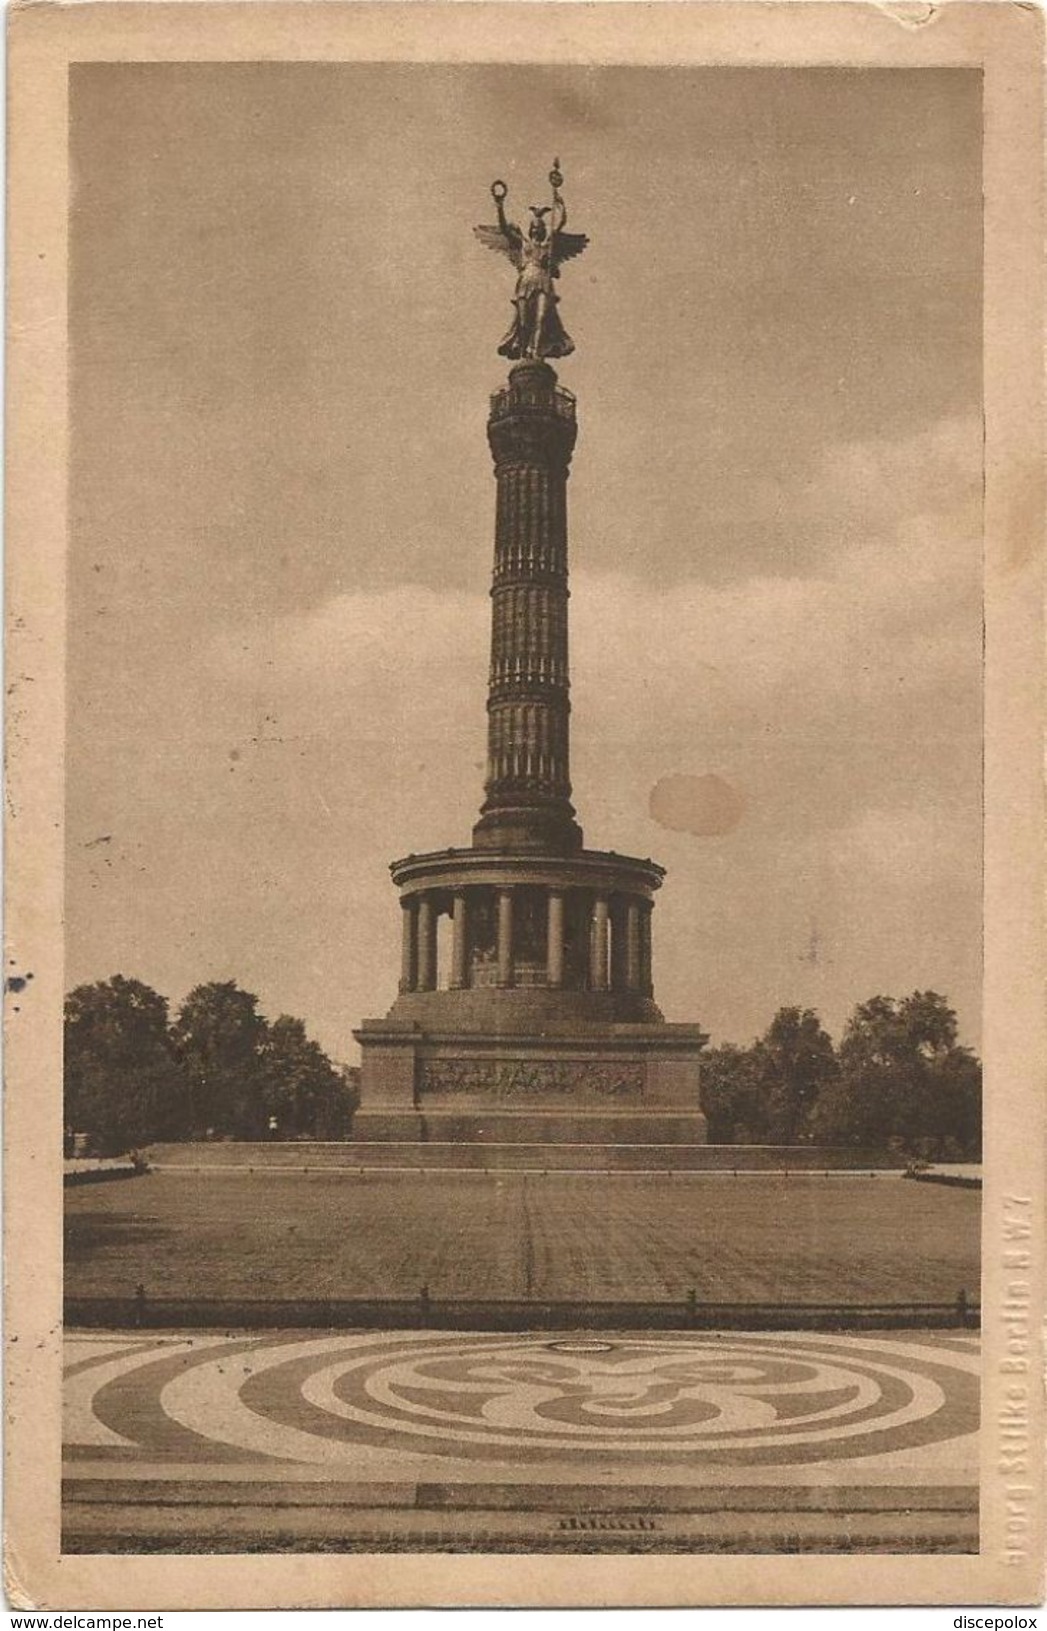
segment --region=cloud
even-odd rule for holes
[[[942,723],[920,718],[920,707],[930,696],[945,702],[949,723],[977,730],[968,708],[978,680],[980,613],[979,431],[977,425],[961,420],[899,443],[845,445],[826,449],[816,478],[792,498],[782,528],[806,536],[813,508],[820,527],[838,537],[837,549],[799,570],[709,586],[696,578],[664,588],[612,575],[576,579],[572,626],[579,705],[623,742],[668,735],[735,758],[764,737],[820,738],[826,746],[862,736],[914,737]],[[953,718],[952,692],[960,690],[961,718]],[[782,550],[785,559],[798,559],[799,551]]]

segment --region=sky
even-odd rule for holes
[[[653,857],[669,869],[655,912],[655,991],[668,1019],[700,1023],[716,1041],[750,1042],[784,1003],[814,1007],[837,1038],[856,1002],[933,987],[957,1007],[963,1039],[978,1046],[981,996],[981,128],[979,76],[965,70],[675,69],[253,64],[76,64],[71,75],[70,393],[72,439],[68,578],[67,987],[122,972],[180,1002],[197,982],[231,978],[258,994],[264,1014],[296,1013],[335,1058],[353,1061],[352,1027],[392,1005],[399,968],[399,912],[387,865],[399,855],[466,843],[482,797],[494,483],[485,434],[488,397],[506,375],[495,349],[509,319],[513,271],[474,242],[472,224],[493,220],[490,181],[504,177],[516,217],[546,198],[552,157],[559,156],[570,219],[592,242],[561,275],[561,313],[578,346],[558,374],[578,398],[580,433],[569,486],[574,798],[589,846]]]

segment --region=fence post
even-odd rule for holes
[[[966,1327],[968,1315],[968,1300],[967,1293],[965,1288],[961,1288],[956,1299],[956,1311],[957,1323],[962,1327]]]
[[[427,1326],[429,1322],[430,1309],[431,1305],[429,1288],[427,1284],[423,1284],[420,1288],[418,1298],[421,1321],[423,1325]]]
[[[690,1288],[687,1294],[687,1309],[688,1317],[691,1322],[695,1321],[697,1310],[697,1292],[695,1288]]]
[[[140,1328],[144,1323],[144,1319],[146,1299],[146,1291],[143,1283],[138,1283],[135,1290],[134,1299],[133,1323],[136,1328]]]

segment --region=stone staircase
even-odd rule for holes
[[[763,1146],[593,1142],[551,1143],[527,1140],[458,1142],[436,1139],[425,1141],[395,1141],[320,1143],[228,1143],[156,1145],[147,1153],[151,1168],[158,1171],[213,1172],[274,1170],[313,1173],[324,1171],[626,1172],[691,1173],[825,1172],[874,1171],[900,1165],[882,1151],[808,1146]]]

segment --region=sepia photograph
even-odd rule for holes
[[[993,1066],[992,891],[1005,887],[985,835],[999,770],[985,726],[999,632],[986,597],[991,465],[984,66],[958,48],[942,60],[660,60],[557,43],[563,13],[638,8],[385,6],[299,9],[380,14],[391,46],[323,51],[81,50],[65,66],[65,458],[59,811],[61,947],[48,969],[55,1027],[52,1129],[61,1132],[61,1559],[175,1567],[179,1558],[589,1559],[595,1569],[721,1557],[800,1568],[854,1560],[824,1600],[867,1602],[870,1559],[952,1567],[907,1600],[965,1600],[986,1551],[1028,1591],[1031,1512],[986,1540],[986,1464],[1039,1500],[1028,1396],[1039,1269],[1029,1253],[1039,1195],[1003,1178],[1007,1064]],[[474,9],[503,51],[393,49],[405,11],[435,25]],[[8,1033],[42,995],[39,969],[8,941]],[[991,1299],[1009,1325],[988,1369],[1015,1387],[1011,1420],[982,1396]],[[805,1601],[801,1574],[763,1592],[716,1600]],[[350,1584],[317,1601],[383,1601]],[[990,1298],[984,1251],[1011,1276]]]

